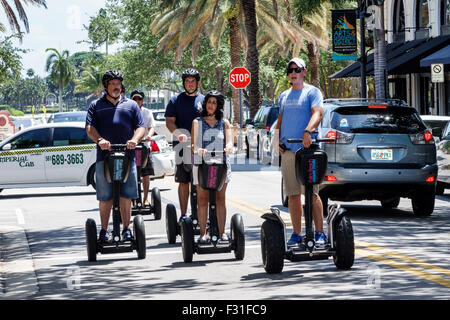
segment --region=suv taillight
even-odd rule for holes
[[[415,144],[434,144],[434,139],[432,133],[428,130],[425,131],[421,133],[413,134],[411,134],[409,135],[412,143]]]
[[[329,139],[333,139],[335,141],[325,142],[323,143],[329,143],[346,144],[351,144],[354,138],[354,134],[345,133],[337,130],[329,130],[325,136],[325,137]]]
[[[151,140],[151,152],[154,153],[158,153],[160,152],[159,148],[157,144],[154,140]]]

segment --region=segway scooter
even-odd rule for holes
[[[327,168],[327,154],[314,143],[309,149],[299,149],[295,156],[295,164],[296,176],[299,183],[305,185],[305,223],[306,235],[300,244],[295,246],[288,246],[286,238],[286,226],[277,208],[271,208],[271,213],[267,213],[262,216],[264,220],[261,229],[261,246],[263,263],[266,273],[280,273],[284,265],[284,259],[292,261],[325,260],[332,256],[337,269],[350,269],[354,261],[354,241],[352,225],[350,219],[346,214],[346,210],[335,204],[328,206],[327,229],[328,240],[325,246],[319,247],[315,243],[312,221],[312,208],[313,186],[322,182]],[[288,139],[288,142],[295,143],[302,142],[302,139]],[[313,143],[329,141],[329,139],[313,139]]]
[[[142,215],[136,215],[133,220],[133,236],[131,241],[125,241],[121,239],[120,224],[120,184],[127,181],[131,167],[131,161],[125,151],[126,144],[111,144],[111,150],[105,158],[104,174],[108,182],[112,182],[113,186],[113,227],[112,238],[107,242],[102,242],[97,239],[97,230],[95,220],[91,218],[87,219],[85,226],[87,248],[88,262],[95,262],[97,253],[107,254],[137,251],[138,259],[145,259],[146,255],[146,243],[144,221]],[[142,146],[137,146],[136,149],[142,148]]]
[[[148,215],[153,214],[155,220],[161,220],[161,198],[159,188],[155,187],[151,189],[151,203],[149,206],[145,206],[142,201],[142,190],[141,186],[142,180],[142,169],[146,167],[148,160],[150,149],[143,145],[142,144],[142,149],[136,150],[136,165],[137,169],[138,189],[138,198],[133,201],[132,216],[139,214],[144,215]]]
[[[226,176],[227,166],[223,161],[215,161],[211,159],[208,161],[203,160],[198,169],[198,177],[200,186],[204,189],[209,190],[209,225],[206,230],[210,235],[211,242],[203,244],[194,241],[194,225],[192,220],[189,216],[182,220],[181,225],[182,250],[184,262],[188,263],[192,261],[194,253],[200,254],[227,253],[233,251],[237,260],[243,260],[245,252],[245,243],[244,226],[242,216],[237,213],[232,216],[230,225],[231,233],[228,241],[219,241],[220,238],[217,217],[216,198],[216,192],[223,187]],[[207,152],[214,158],[215,154],[223,154],[223,151],[217,152]]]
[[[168,203],[166,207],[166,232],[169,244],[175,244],[177,235],[181,235],[181,227],[178,221],[176,208],[174,204]],[[200,234],[200,228],[198,223],[197,210],[197,194],[196,187],[193,182],[193,179],[191,179],[190,188],[190,203],[191,211],[190,218],[193,224],[194,228],[194,234]],[[184,164],[184,169],[192,174],[192,165],[188,164]],[[190,153],[190,146],[188,149]]]

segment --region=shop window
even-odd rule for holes
[[[429,11],[428,0],[417,0],[416,15],[416,39],[421,39],[430,37],[429,36]]]
[[[405,16],[404,5],[403,0],[395,0],[394,9],[393,21],[394,33],[394,42],[403,42],[405,39]]]

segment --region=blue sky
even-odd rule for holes
[[[78,41],[87,39],[87,31],[83,30],[83,24],[87,25],[89,21],[89,17],[96,15],[99,9],[104,6],[105,0],[47,0],[47,9],[24,4],[30,27],[30,33],[24,35],[22,44],[15,42],[16,46],[25,49],[30,49],[30,52],[22,55],[23,73],[24,75],[27,69],[33,68],[35,73],[43,77],[47,75],[45,71],[45,62],[49,53],[44,51],[47,48],[55,48],[59,50],[63,50],[67,49],[72,54],[78,51],[88,51],[89,47],[86,43],[77,44]],[[0,20],[5,26],[9,35],[10,33],[9,24],[4,16],[0,16]],[[115,47],[112,46],[110,53],[114,53]],[[97,50],[104,52],[104,47]],[[13,6],[13,1],[9,1],[10,5]],[[23,30],[23,24],[21,26]]]

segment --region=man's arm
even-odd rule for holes
[[[143,127],[138,127],[135,131],[133,137],[129,140],[127,142],[127,149],[135,149],[136,145],[141,141],[144,136],[145,132],[145,128]]]
[[[175,137],[179,142],[187,142],[188,140],[187,135],[181,132],[180,131],[176,125],[175,123],[176,119],[176,117],[166,117],[166,125],[169,130]]]
[[[312,115],[308,124],[305,130],[310,132],[314,132],[319,125],[322,119],[323,112],[323,108],[321,107],[312,107],[311,109]],[[309,134],[305,131],[302,133],[303,144],[305,148],[309,148],[312,143],[312,140],[310,134]]]
[[[102,138],[96,129],[96,128],[90,125],[87,125],[86,127],[86,131],[88,135],[94,142],[98,144],[102,151],[103,150],[109,150],[110,148],[110,142],[107,140]]]

